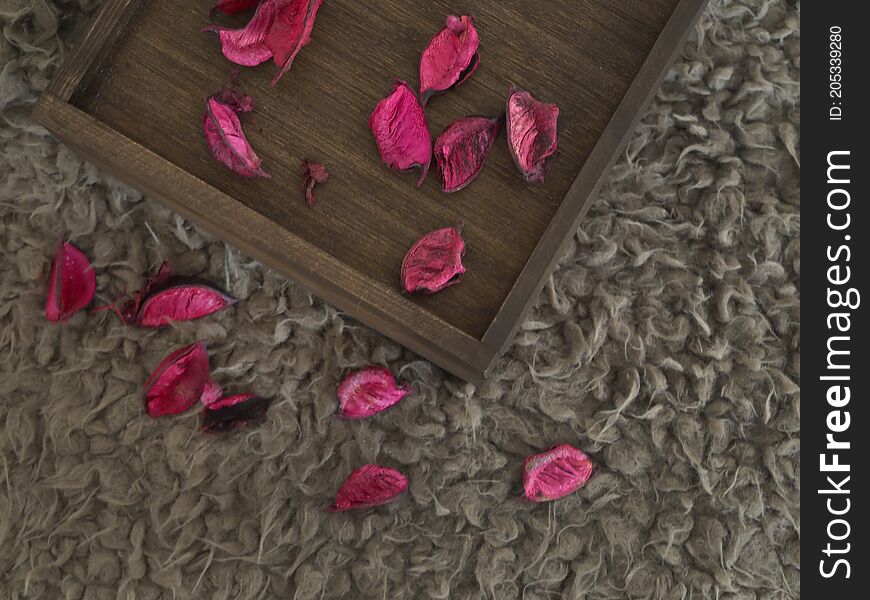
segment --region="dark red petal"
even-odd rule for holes
[[[209,373],[209,362],[205,342],[201,341],[174,351],[161,362],[149,378],[145,385],[145,401],[147,414],[152,417],[156,417],[184,412],[200,400],[207,387],[213,387]]]
[[[434,293],[459,282],[466,270],[461,261],[465,251],[465,242],[462,236],[460,227],[447,227],[428,233],[412,246],[404,258],[401,270],[403,290],[407,293],[420,293],[425,294]]]
[[[421,169],[421,176],[418,182],[418,186],[422,184],[428,172],[432,154],[432,143],[425,114],[416,95],[406,82],[398,80],[394,83],[394,91],[387,97],[380,101],[372,113],[369,125],[376,142],[382,160],[391,168],[403,171]]]
[[[241,394],[223,398],[205,407],[203,411],[203,418],[202,427],[204,431],[209,433],[228,432],[263,420],[272,400],[251,394]]]
[[[216,97],[211,97],[207,100],[205,113],[203,119],[203,132],[209,148],[214,158],[242,177],[269,177],[268,173],[261,167],[261,160],[249,143],[243,131],[237,114],[231,105],[223,103]]]
[[[482,169],[486,159],[494,144],[500,128],[500,119],[491,119],[483,117],[466,117],[453,121],[435,141],[434,153],[443,181],[443,191],[449,193],[461,190],[477,177]]]
[[[175,285],[158,291],[146,298],[142,304],[136,323],[142,327],[151,328],[158,328],[166,326],[173,322],[194,320],[220,311],[236,303],[235,299],[212,287],[202,284]]]
[[[272,57],[272,52],[266,43],[266,37],[286,0],[263,0],[259,5],[255,14],[243,29],[232,29],[216,26],[207,26],[203,31],[217,33],[221,42],[222,52],[227,59],[236,64],[244,66],[256,66]]]
[[[370,417],[387,409],[396,404],[408,395],[408,391],[397,386],[395,378],[390,370],[383,367],[372,366],[348,374],[343,380],[338,389],[337,393],[339,404],[338,416],[350,420],[356,420]]]
[[[450,15],[447,19],[446,26],[433,37],[422,54],[420,65],[420,92],[424,106],[432,95],[438,94],[460,85],[472,75],[479,66],[479,37],[471,16],[458,17]]]
[[[539,102],[527,92],[512,87],[507,105],[507,136],[511,154],[518,168],[528,182],[542,182],[549,168],[550,160],[557,151],[559,109],[557,105]]]
[[[68,242],[61,241],[58,245],[56,254],[52,264],[46,307],[46,317],[50,322],[55,323],[66,321],[90,303],[95,293],[96,285],[95,273],[87,257],[77,248]]]
[[[209,13],[220,12],[230,15],[236,14],[252,8],[258,4],[260,0],[216,0],[216,3]]]
[[[382,505],[394,499],[408,487],[408,479],[400,472],[392,468],[371,464],[367,464],[352,472],[342,485],[337,494],[334,504],[327,509],[330,512],[341,512],[372,507]]]
[[[576,491],[586,484],[592,475],[593,467],[591,459],[583,452],[567,444],[562,444],[540,454],[531,456],[525,459],[523,467],[523,480],[525,496],[530,500],[536,502],[544,502],[561,498]]]
[[[302,160],[302,167],[304,182],[303,189],[306,201],[309,207],[313,207],[316,202],[316,198],[314,189],[317,184],[325,183],[329,179],[329,175],[325,166],[321,164],[311,162],[307,160]]]
[[[287,0],[278,14],[266,37],[265,42],[271,51],[275,62],[281,69],[272,82],[273,86],[290,69],[295,58],[304,46],[310,42],[317,13],[323,0]]]

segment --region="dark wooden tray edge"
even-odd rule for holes
[[[606,176],[622,153],[667,73],[683,46],[692,26],[699,18],[710,0],[680,0],[652,49],[560,206],[499,311],[481,340],[491,350],[492,360],[485,372],[489,371],[513,338],[528,312],[539,297],[545,283],[604,182]]]
[[[32,114],[34,119],[85,158],[174,210],[198,226],[220,237],[265,265],[289,277],[328,302],[459,377],[472,382],[479,382],[492,359],[491,350],[481,342],[429,313],[396,291],[381,289],[363,275],[201,180],[174,165],[58,97],[46,92],[39,99]],[[324,272],[346,283],[346,287],[336,286]]]

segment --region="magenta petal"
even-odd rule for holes
[[[525,496],[530,500],[536,502],[544,502],[561,498],[578,490],[591,478],[593,467],[591,459],[583,452],[567,444],[563,444],[554,447],[543,453],[526,458],[523,465],[523,480]]]
[[[494,144],[500,128],[500,120],[474,116],[459,119],[447,127],[435,141],[434,153],[443,181],[443,192],[450,193],[461,190],[478,176]]]
[[[302,169],[304,180],[303,189],[306,201],[309,207],[313,207],[316,202],[316,198],[314,190],[315,186],[326,182],[329,178],[329,174],[325,166],[321,164],[311,162],[307,160],[302,160]]]
[[[310,42],[317,13],[323,0],[288,0],[277,15],[266,37],[265,42],[273,54],[274,61],[281,69],[272,82],[273,86],[290,69],[295,58],[304,46]]]
[[[205,342],[199,342],[175,351],[162,360],[145,384],[145,401],[147,414],[152,417],[156,417],[184,412],[201,399],[205,389],[214,385],[209,376],[209,362]]]
[[[202,30],[217,33],[221,42],[222,52],[227,59],[236,64],[249,67],[258,65],[273,57],[272,52],[266,43],[266,38],[278,14],[286,0],[263,0],[258,7],[255,14],[243,29],[231,29],[215,26],[208,26]]]
[[[149,328],[160,328],[168,325],[173,322],[194,320],[220,311],[236,303],[235,299],[212,287],[202,284],[187,284],[174,286],[157,291],[147,297],[142,304],[136,322],[139,326]]]
[[[397,386],[395,378],[388,368],[373,366],[349,373],[343,380],[337,391],[339,406],[338,416],[350,420],[357,420],[367,418],[379,413],[396,404],[408,395],[408,391]]]
[[[46,317],[50,322],[55,323],[66,321],[90,303],[95,293],[96,285],[95,273],[87,257],[77,248],[68,242],[61,241],[58,245],[56,254],[52,264],[46,307]]]
[[[236,14],[257,6],[260,0],[217,0],[210,13],[219,12],[230,15]]]
[[[401,277],[404,292],[411,294],[415,293],[428,294],[437,292],[449,286],[459,283],[466,270],[461,261],[465,251],[465,242],[462,236],[460,227],[447,227],[428,233],[413,245],[404,258],[401,270]]]
[[[479,66],[479,37],[471,16],[449,16],[445,27],[434,36],[422,54],[420,65],[420,92],[424,106],[432,95],[443,92],[461,84],[471,76]]]
[[[387,97],[380,101],[372,113],[369,125],[376,142],[382,160],[391,168],[402,171],[421,169],[421,176],[417,185],[421,185],[428,172],[432,154],[432,142],[425,114],[416,95],[406,82],[398,80],[394,84],[394,91]]]
[[[212,154],[217,160],[242,177],[269,176],[261,167],[261,160],[250,145],[243,131],[238,117],[233,107],[220,101],[216,97],[212,97],[207,100],[206,110],[203,119],[203,130],[209,148]]]
[[[229,432],[248,425],[254,424],[263,420],[272,401],[253,394],[241,394],[222,398],[206,406],[203,411],[202,427],[205,432],[214,433]]]
[[[527,92],[512,87],[507,105],[507,133],[510,152],[518,168],[528,182],[542,182],[549,168],[550,159],[557,151],[559,109],[557,105],[539,102]]]
[[[371,464],[367,464],[352,472],[339,489],[334,504],[327,509],[330,512],[341,512],[372,507],[382,505],[394,499],[408,487],[408,479],[400,472],[392,468]]]

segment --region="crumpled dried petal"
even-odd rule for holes
[[[176,321],[188,321],[209,315],[224,309],[236,303],[236,299],[207,284],[195,282],[188,282],[172,278],[169,263],[163,263],[157,273],[149,279],[145,286],[128,298],[124,296],[114,304],[96,310],[111,309],[127,324],[148,328],[159,328],[164,327]]]
[[[449,193],[461,190],[478,176],[494,144],[500,128],[501,119],[473,116],[458,119],[446,128],[435,141],[434,153],[442,178],[444,192]]]
[[[408,487],[408,479],[400,472],[392,468],[371,464],[366,464],[351,473],[339,489],[334,503],[326,510],[330,512],[341,512],[372,507],[385,504],[394,499]]]
[[[432,155],[432,142],[425,114],[416,94],[405,81],[395,80],[394,91],[387,97],[381,100],[371,114],[369,125],[376,142],[382,160],[391,168],[401,171],[408,171],[414,169],[421,169],[421,174],[417,186],[421,186],[428,172]]]
[[[554,447],[543,453],[526,458],[523,467],[523,481],[525,496],[530,500],[536,502],[545,502],[561,498],[578,490],[591,478],[593,467],[591,459],[584,453],[568,444],[563,444]]]
[[[511,154],[518,168],[528,182],[542,182],[549,168],[550,160],[557,150],[559,109],[557,105],[539,102],[529,93],[512,86],[507,104],[507,136]]]
[[[210,379],[209,362],[205,341],[200,342],[178,349],[164,358],[145,383],[145,404],[147,414],[152,417],[182,413],[202,399],[211,399],[217,387],[217,394],[220,395],[220,388]]]
[[[285,0],[285,8],[279,11],[275,20],[266,37],[265,42],[273,54],[274,60],[281,70],[272,81],[273,86],[290,69],[295,58],[304,46],[310,42],[317,12],[322,4],[322,0]]]
[[[408,395],[409,391],[403,388],[398,387],[395,378],[390,370],[384,367],[371,366],[360,370],[349,373],[339,385],[337,393],[339,404],[337,416],[351,420],[365,419],[383,411],[396,404]]]
[[[316,202],[316,197],[314,191],[315,185],[325,183],[329,178],[329,174],[325,166],[321,164],[311,162],[307,160],[302,160],[302,166],[303,176],[305,181],[303,187],[306,201],[309,207],[313,207]]]
[[[239,428],[257,423],[263,420],[272,400],[252,394],[240,394],[218,399],[207,404],[203,410],[202,428],[205,432],[212,433],[229,432]]]
[[[203,28],[203,32],[214,32],[218,34],[224,56],[232,62],[239,65],[252,67],[260,64],[272,58],[272,51],[265,42],[267,34],[285,0],[263,0],[259,5],[256,12],[246,26],[241,29],[232,29],[213,25]]]
[[[407,293],[431,294],[460,282],[465,270],[462,260],[465,250],[465,242],[461,234],[461,227],[447,227],[428,233],[413,245],[404,258],[401,270],[401,275],[403,290]]]
[[[249,96],[235,95],[226,91],[219,95],[208,98],[203,119],[203,132],[212,155],[220,162],[237,174],[243,177],[269,177],[268,173],[261,167],[261,160],[249,143],[243,131],[236,111],[246,112],[252,109],[252,102]],[[232,104],[224,102],[219,99],[230,100]]]
[[[281,69],[272,82],[273,86],[290,68],[295,58],[304,46],[309,43],[317,12],[323,0],[262,0],[250,22],[243,29],[231,29],[215,26],[206,27],[202,30],[218,33],[224,56],[231,61],[242,66],[257,66],[271,57]]]
[[[447,17],[446,26],[433,37],[422,55],[420,65],[420,92],[423,105],[427,103],[430,97],[460,85],[474,73],[479,66],[479,37],[471,16],[456,17],[452,15]]]
[[[259,0],[216,0],[215,4],[210,11],[210,16],[216,12],[221,12],[225,14],[232,15],[239,13],[254,7],[261,1]]]
[[[87,306],[93,298],[96,288],[96,282],[95,273],[87,257],[80,250],[70,243],[65,241],[60,241],[51,268],[46,306],[46,317],[50,322],[55,323],[67,321],[76,313]]]

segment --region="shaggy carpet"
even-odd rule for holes
[[[0,598],[243,598],[657,599],[799,599],[799,111],[799,4],[784,0],[714,0],[515,341],[488,381],[477,387],[459,382],[83,162],[29,119],[28,111],[100,0],[0,0],[0,247]],[[212,279],[243,300],[234,311],[158,335],[81,314],[65,327],[49,326],[43,316],[46,272],[56,239],[63,231],[93,258],[102,302],[123,286],[133,290],[162,259],[171,259],[178,271]],[[207,337],[218,379],[277,399],[263,426],[224,439],[200,435],[197,412],[158,422],[143,416],[139,393],[148,371],[171,347]],[[518,500],[521,458],[565,440],[589,451],[599,472],[584,490],[554,504],[534,505]],[[350,425],[331,419],[336,382],[346,369],[372,362],[388,364],[414,386],[415,395],[377,420]],[[357,514],[333,515],[321,511],[349,470],[367,460],[397,466],[411,475],[410,493],[397,504]]]

